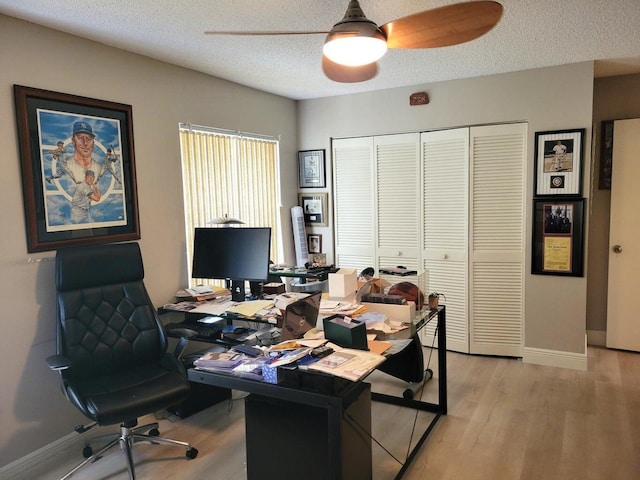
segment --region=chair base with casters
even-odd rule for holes
[[[133,446],[137,443],[145,443],[177,446],[187,449],[185,454],[188,459],[192,459],[196,458],[198,454],[198,450],[186,442],[160,437],[158,428],[159,424],[155,422],[141,426],[137,426],[137,421],[127,422],[120,425],[120,433],[101,436],[91,439],[83,449],[82,453],[85,459],[60,479],[66,480],[84,467],[97,461],[109,450],[114,447],[119,445],[121,450],[126,456],[128,469],[131,480],[136,480],[133,458]],[[108,440],[107,444],[94,454],[91,444],[103,440]],[[88,427],[78,427],[78,429],[85,431],[96,425],[95,423]]]

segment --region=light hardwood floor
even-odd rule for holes
[[[447,480],[604,480],[640,480],[640,354],[589,347],[587,372],[524,364],[520,360],[448,353],[448,374],[449,412],[439,422],[404,477],[408,480],[428,479]],[[187,460],[180,449],[172,447],[141,445],[136,447],[137,478],[158,480],[185,479],[241,480],[246,478],[243,399],[239,398],[229,402],[224,402],[182,420],[167,417],[160,420],[161,435],[188,441],[200,450],[196,460]],[[410,410],[373,403],[373,436],[398,458],[404,458],[416,413]],[[74,480],[128,480],[123,456],[117,450],[73,476]],[[59,478],[82,458],[78,450],[56,457],[54,465],[40,465],[40,472],[31,472],[24,478],[48,480]],[[375,441],[373,447],[374,480],[393,479],[400,466]],[[371,378],[374,390],[401,393],[405,385],[377,371]],[[427,383],[423,397],[427,401],[436,401],[437,381]],[[285,452],[278,451],[278,445],[267,445],[283,462],[284,471]],[[423,412],[417,415],[417,422],[422,425],[431,418]],[[436,357],[434,353],[430,367],[437,373]]]

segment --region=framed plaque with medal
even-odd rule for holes
[[[539,132],[535,133],[535,152],[534,193],[536,197],[557,195],[578,197],[582,196],[582,171],[585,129]]]

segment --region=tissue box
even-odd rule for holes
[[[348,320],[338,315],[327,317],[323,320],[324,335],[327,340],[345,348],[351,348],[364,350],[368,350],[366,331],[366,326],[365,322],[353,319]]]
[[[329,296],[332,298],[345,298],[355,294],[358,287],[357,282],[357,273],[355,268],[341,268],[335,273],[331,273],[328,275],[329,289]]]
[[[268,383],[277,384],[282,381],[281,375],[279,373],[278,367],[274,366],[269,362],[267,362],[262,365],[262,376],[264,381]]]

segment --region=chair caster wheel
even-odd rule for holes
[[[90,458],[93,454],[93,451],[91,446],[85,446],[82,451],[82,454],[85,459],[86,459]]]
[[[186,457],[190,459],[194,459],[196,458],[198,454],[198,450],[196,448],[190,447],[186,452]]]
[[[425,370],[425,374],[424,381],[427,381],[433,378],[433,370],[429,368]]]
[[[158,429],[156,428],[152,428],[154,429],[149,430],[148,435],[155,437],[160,435],[160,433]]]

